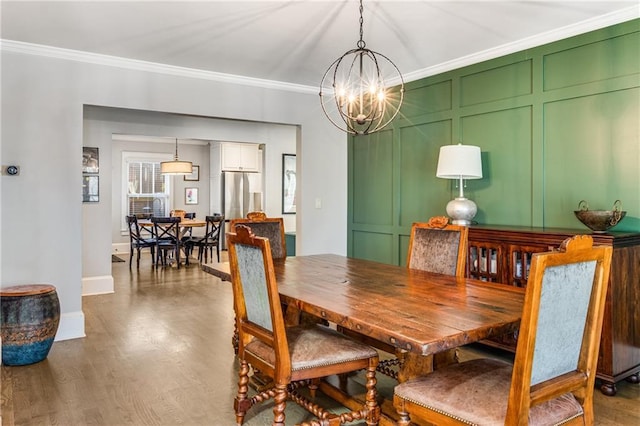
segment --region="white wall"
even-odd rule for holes
[[[111,214],[111,182],[102,178],[103,158],[109,150],[101,149],[101,174],[100,203],[83,205],[81,198],[81,155],[84,138],[93,142],[95,128],[84,129],[83,114],[85,105],[182,114],[294,125],[299,126],[297,144],[298,178],[297,253],[301,255],[324,252],[346,254],[347,171],[346,164],[346,137],[323,117],[316,91],[299,92],[270,89],[214,81],[208,76],[194,78],[162,72],[129,69],[129,63],[113,61],[111,66],[38,55],[2,47],[1,140],[0,157],[2,164],[18,164],[22,173],[16,177],[3,176],[0,181],[1,216],[0,283],[2,287],[20,284],[47,282],[57,287],[62,313],[57,340],[84,336],[84,319],[82,311],[82,279],[85,271],[93,277],[110,278]],[[322,209],[314,209],[315,198],[322,199]],[[89,229],[108,229],[91,236]],[[166,134],[171,135],[175,128],[167,128]],[[102,140],[92,146],[102,147]]]

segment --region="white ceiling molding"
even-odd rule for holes
[[[140,71],[152,72],[177,76],[216,81],[226,83],[257,87],[268,89],[317,94],[319,88],[296,84],[214,72],[163,64],[80,51],[4,39],[0,39],[0,50],[8,52],[40,56],[73,61]]]
[[[48,57],[92,64],[192,78],[270,89],[310,94],[318,94],[318,87],[222,73],[144,61],[43,45],[4,39],[0,39],[0,51]],[[571,25],[482,51],[426,68],[403,73],[405,83],[473,64],[503,56],[613,25],[640,18],[640,7],[632,6]]]
[[[449,71],[521,51],[557,41],[599,29],[629,21],[640,17],[640,7],[635,6],[575,24],[510,43],[463,57],[427,68],[408,73],[403,75],[405,81],[412,81]]]

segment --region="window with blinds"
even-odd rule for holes
[[[131,159],[127,161],[127,173],[126,182],[128,183],[127,194],[127,215],[137,215],[138,217],[151,216],[169,216],[169,186],[167,181],[167,177],[162,175],[160,171],[160,161],[148,161]]]

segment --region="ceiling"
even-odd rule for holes
[[[0,4],[1,21],[0,34],[3,40],[31,43],[213,72],[313,87],[317,87],[325,71],[333,61],[349,49],[355,48],[359,37],[359,6],[356,0],[224,1],[10,1],[2,0]],[[563,38],[586,31],[636,18],[640,15],[638,0],[628,1],[554,1],[482,1],[437,0],[433,1],[364,1],[364,39],[367,48],[386,55],[395,63],[408,81]]]

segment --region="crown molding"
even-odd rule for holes
[[[624,9],[547,32],[489,49],[416,71],[403,75],[405,81],[413,81],[453,70],[488,60],[497,58],[554,42],[632,20],[640,17],[640,7],[634,6]]]
[[[5,39],[0,39],[0,50],[8,52],[48,57],[85,63],[108,66],[132,70],[158,73],[177,76],[215,81],[225,83],[257,87],[261,88],[296,92],[317,94],[318,89],[314,87],[296,84],[229,74],[163,64],[74,50],[24,42]]]
[[[281,90],[309,94],[317,94],[317,87],[222,73],[156,63],[93,53],[11,40],[0,39],[0,51],[48,57],[133,70],[151,72],[184,77],[208,80],[226,83],[257,87],[265,89]],[[640,18],[640,8],[633,6],[621,10],[583,21],[568,26],[489,49],[426,68],[402,75],[405,82],[413,81],[470,65],[546,44],[613,25]]]

